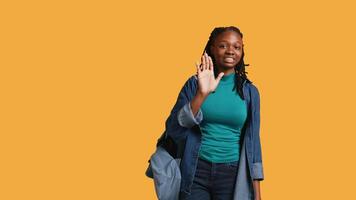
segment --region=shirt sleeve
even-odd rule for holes
[[[185,83],[183,87],[181,89],[178,95],[176,102],[173,107],[165,123],[165,129],[166,135],[171,137],[176,143],[178,143],[185,140],[188,134],[189,133],[188,128],[181,126],[178,119],[178,113],[187,103],[191,101],[196,90],[196,84],[193,82],[197,80],[192,78],[194,77],[190,77]]]
[[[188,128],[190,128],[201,123],[203,116],[201,109],[199,109],[198,113],[194,117],[191,107],[190,102],[188,102],[179,110],[178,115],[178,121],[181,126]]]
[[[254,148],[253,146],[255,153],[253,159],[253,171],[252,176],[254,180],[260,180],[260,181],[264,180],[264,174],[262,158],[261,144],[260,137],[260,96],[257,87],[254,86],[250,89],[252,89],[252,96],[251,94],[252,100],[251,98],[252,104],[252,116],[253,126],[253,138],[254,138],[253,142]]]

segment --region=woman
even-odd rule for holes
[[[189,78],[180,92],[177,101],[166,122],[166,134],[183,148],[183,156],[180,166],[182,179],[179,198],[183,200],[229,200],[233,199],[244,200],[261,200],[259,181],[264,179],[259,131],[260,125],[260,102],[258,90],[246,76],[244,59],[243,40],[243,35],[237,27],[216,27],[212,32],[201,59],[201,64],[197,66],[197,74]]]

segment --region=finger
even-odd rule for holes
[[[210,61],[210,57],[207,53],[207,70],[210,70],[211,66]]]
[[[206,54],[202,55],[201,59],[201,63],[202,67],[201,65],[202,68],[202,72],[204,70],[206,63],[205,59],[205,55]]]
[[[200,62],[199,67],[201,73],[204,69],[203,66],[203,63],[201,63]]]
[[[214,72],[214,65],[212,59],[213,58],[209,58],[211,59],[211,71]]]
[[[219,73],[219,74],[216,80],[218,85],[218,83],[219,83],[221,79],[224,75],[224,72],[223,72]]]
[[[209,70],[213,70],[213,64],[212,59],[209,55]]]
[[[196,65],[197,75],[200,73],[201,69],[200,70],[200,65],[197,61],[195,64]]]
[[[206,70],[207,68],[208,70],[209,65],[209,61],[207,53],[205,51],[205,61],[206,65],[204,66]]]

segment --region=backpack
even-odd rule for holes
[[[156,150],[151,156],[149,160],[149,164],[145,174],[148,177],[154,179],[154,185],[156,194],[159,200],[178,200],[180,188],[181,177],[180,168],[181,154],[178,149],[178,144],[175,143],[171,137],[170,137],[164,132],[158,140],[156,146]]]

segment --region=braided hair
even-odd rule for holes
[[[243,94],[243,83],[245,80],[249,83],[253,83],[247,78],[247,73],[245,70],[245,66],[249,66],[249,64],[245,64],[244,61],[244,50],[242,47],[242,55],[240,60],[234,68],[236,74],[235,83],[233,90],[237,89],[236,90],[239,95],[242,99],[244,99]],[[216,27],[211,33],[208,41],[203,52],[203,55],[205,51],[211,58],[215,66],[215,60],[211,53],[210,48],[214,42],[217,37],[221,34],[227,31],[232,31],[240,35],[241,39],[243,38],[243,35],[241,31],[237,27],[233,26],[228,26],[230,27]],[[218,67],[214,67],[214,75],[216,79],[218,75],[218,73],[217,68]]]

